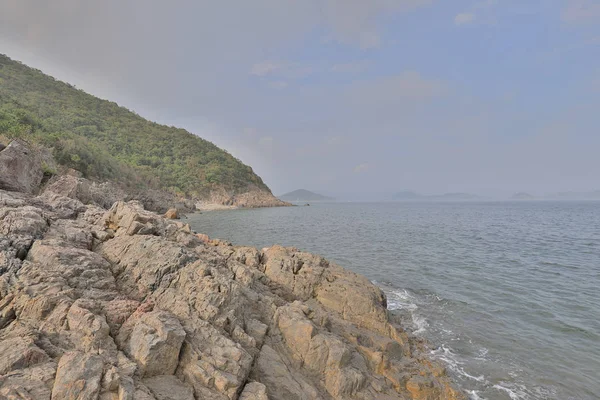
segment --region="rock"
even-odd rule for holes
[[[240,395],[239,400],[269,400],[267,393],[267,390],[265,385],[258,382],[249,382],[244,388],[244,389]]]
[[[144,385],[149,389],[154,396],[156,400],[194,400],[193,390],[174,376],[170,375],[161,375],[148,378],[143,380]]]
[[[165,218],[170,219],[179,219],[178,209],[172,208],[168,210],[167,211],[164,215]]]
[[[110,208],[115,202],[127,199],[128,195],[121,189],[111,182],[97,183],[81,177],[74,173],[66,175],[58,176],[49,181],[44,190],[44,194],[53,193],[65,197],[78,200],[84,204],[91,204],[99,206],[106,209]]]
[[[264,345],[261,350],[258,359],[255,372],[255,376],[266,386],[269,398],[276,399],[303,400],[312,400],[323,399],[316,388],[301,374],[291,369],[286,364],[281,355],[268,345]]]
[[[177,318],[170,314],[165,312],[156,310],[148,313],[143,314],[135,324],[128,340],[126,347],[126,353],[134,359],[138,364],[140,377],[150,377],[160,375],[170,375],[174,373],[178,365],[180,349],[186,334]]]
[[[67,353],[61,357],[58,366],[55,381],[52,392],[52,400],[90,400],[97,399],[100,389],[100,383],[102,376],[104,366],[102,357],[95,355],[75,351]]]
[[[273,207],[290,206],[292,205],[277,198],[270,192],[258,187],[250,185],[243,190],[243,192],[234,194],[226,192],[225,190],[217,188],[211,191],[209,196],[203,199],[206,203],[234,207],[246,208],[269,207]]]
[[[199,239],[204,243],[210,243],[210,237],[208,235],[200,233],[197,233],[196,236]]]
[[[38,189],[42,181],[44,174],[42,167],[42,161],[38,152],[22,140],[13,140],[7,147],[0,151],[0,189],[19,192],[30,193],[35,193]]]
[[[49,359],[48,355],[35,344],[33,338],[29,337],[14,337],[0,340],[0,376],[15,370],[27,368],[50,360]]]

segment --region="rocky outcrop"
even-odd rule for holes
[[[41,190],[47,197],[60,196],[80,201],[87,205],[95,205],[107,209],[118,201],[136,200],[142,203],[145,209],[161,213],[167,213],[172,218],[172,210],[185,213],[203,209],[226,208],[247,208],[285,206],[290,205],[272,196],[269,190],[250,185],[241,193],[230,193],[222,188],[214,188],[201,199],[190,199],[175,195],[169,192],[150,188],[140,189],[127,189],[115,182],[95,182],[82,177],[81,172],[65,167],[58,168],[48,149],[32,146],[21,140],[13,140],[9,145],[0,148],[0,189],[31,194],[37,194]]]
[[[236,208],[250,208],[273,207],[290,206],[291,204],[283,201],[275,197],[271,193],[257,187],[250,186],[242,193],[230,193],[222,189],[214,189],[209,196],[198,203],[197,208],[202,209],[211,209],[210,205],[218,205]],[[204,207],[204,204],[208,204],[210,207]]]
[[[42,166],[42,159],[38,153],[24,142],[20,140],[14,140],[6,147],[0,151],[0,189],[29,193],[35,193],[42,181],[44,174]]]
[[[121,201],[138,200],[143,204],[145,208],[160,213],[164,213],[171,209],[178,210],[184,212],[190,212],[194,210],[195,206],[193,201],[179,198],[167,192],[156,190],[133,191],[127,192],[114,183],[108,182],[100,183],[94,182],[84,178],[75,176],[72,172],[71,174],[57,176],[48,183],[44,189],[44,193],[48,195],[52,194],[79,200],[85,204],[91,204],[108,209],[116,202]]]
[[[108,211],[56,193],[37,196],[0,190],[0,399],[180,400],[355,399],[393,399],[446,400],[465,398],[451,386],[443,368],[427,359],[424,344],[408,335],[387,312],[384,293],[367,280],[320,257],[291,248],[275,246],[262,250],[235,246],[194,233],[187,224],[146,211],[140,202],[116,202]]]

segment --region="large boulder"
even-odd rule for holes
[[[35,193],[38,189],[42,181],[44,174],[41,157],[34,149],[21,140],[13,140],[7,147],[0,151],[0,189],[19,192],[30,193]]]
[[[126,353],[132,357],[138,364],[139,374],[144,377],[150,377],[160,375],[170,375],[174,373],[179,361],[179,353],[186,334],[177,318],[167,312],[159,311],[154,311],[143,314],[135,324],[131,332],[126,347]]]

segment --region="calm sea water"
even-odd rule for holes
[[[485,203],[326,203],[300,207],[212,212],[190,216],[189,222],[195,230],[239,244],[253,245],[260,248],[280,244],[318,253],[349,269],[365,275],[383,288],[388,296],[389,308],[400,314],[416,335],[426,337],[434,347],[431,356],[444,361],[455,381],[475,399],[600,399],[600,202],[489,202]]]

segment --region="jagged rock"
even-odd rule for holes
[[[261,350],[254,373],[254,377],[262,383],[266,385],[268,396],[273,399],[308,400],[319,400],[323,398],[316,388],[301,374],[286,365],[283,356],[268,345],[264,345]]]
[[[57,214],[58,218],[66,219],[75,218],[80,212],[85,212],[87,208],[85,206],[81,201],[52,192],[46,191],[39,198],[34,200],[37,205],[45,206]]]
[[[106,209],[111,207],[116,201],[124,200],[128,197],[126,193],[115,185],[109,182],[101,183],[97,183],[73,174],[69,174],[56,177],[48,183],[44,190],[44,195],[49,196],[51,193],[60,196],[78,200],[84,204],[93,204]]]
[[[20,337],[1,338],[0,343],[0,375],[3,375],[15,370],[27,368],[50,360],[49,359],[48,355],[36,345],[32,337]]]
[[[179,361],[179,355],[182,344],[186,334],[177,318],[170,314],[162,311],[155,310],[151,312],[142,314],[135,324],[129,337],[126,347],[126,353],[138,363],[140,377],[150,377],[158,375],[170,375],[174,373]]]
[[[244,389],[240,395],[239,400],[269,400],[267,393],[266,386],[258,382],[252,382],[245,385]]]
[[[0,189],[19,192],[30,193],[35,193],[38,189],[42,181],[44,173],[42,167],[42,161],[40,156],[37,151],[23,141],[19,140],[13,140],[7,147],[0,151]]]
[[[92,400],[97,399],[100,389],[100,383],[104,366],[102,357],[95,355],[75,351],[67,353],[61,357],[58,366],[52,392],[52,400]]]
[[[149,378],[143,380],[144,385],[150,390],[156,400],[194,400],[193,390],[174,376],[170,375],[160,375]]]

